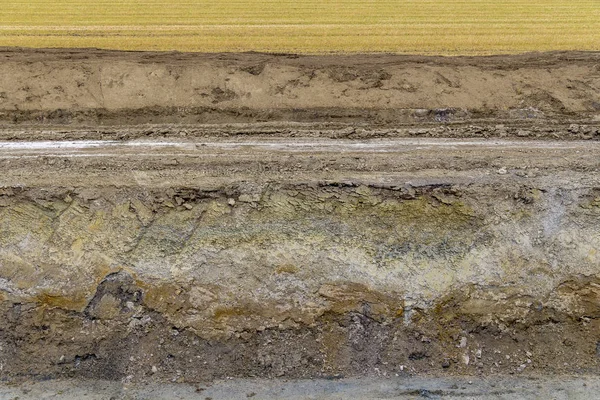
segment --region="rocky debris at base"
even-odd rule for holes
[[[308,398],[318,400],[342,400],[351,398],[357,400],[369,400],[382,397],[399,400],[430,399],[451,399],[502,400],[506,399],[527,400],[537,400],[541,398],[579,400],[594,399],[600,390],[600,383],[596,375],[558,376],[549,377],[537,376],[518,377],[510,376],[441,378],[437,377],[400,377],[336,378],[308,380],[227,379],[206,384],[154,383],[134,384],[110,381],[92,380],[48,380],[40,382],[25,382],[18,385],[0,386],[0,397],[9,399],[30,400],[60,399],[67,400],[78,400],[82,398],[93,400],[111,399],[116,400],[156,399],[191,400],[245,400],[250,399],[273,400],[304,400]]]

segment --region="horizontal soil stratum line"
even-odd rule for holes
[[[204,398],[283,398],[330,391],[355,391],[365,398],[379,392],[396,398],[511,395],[534,399],[537,381],[551,398],[560,389],[548,380],[560,376],[572,398],[594,398],[600,361],[600,53],[562,52],[486,57],[436,57],[385,55],[309,56],[250,53],[209,54],[3,49],[0,57],[0,378],[19,385],[32,397],[44,390],[75,396],[95,388],[116,398],[165,397],[166,391]],[[14,393],[13,387],[0,386],[0,396]],[[283,386],[284,379],[302,379]]]

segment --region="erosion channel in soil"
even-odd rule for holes
[[[319,56],[244,54],[123,53],[88,50],[4,50],[0,54],[0,369],[3,380],[62,378],[195,383],[230,377],[328,378],[405,375],[598,374],[600,357],[600,56],[596,53],[558,53],[472,58],[449,58],[381,55]]]

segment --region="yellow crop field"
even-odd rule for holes
[[[0,6],[0,46],[49,47],[90,47],[131,50],[168,50],[213,52],[228,51],[259,51],[315,53],[338,52],[387,52],[433,54],[481,54],[557,50],[600,50],[600,0],[117,0],[2,0]]]

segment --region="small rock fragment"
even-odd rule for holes
[[[230,206],[234,206],[236,202],[235,199],[231,198],[229,198],[227,202]]]
[[[572,133],[579,133],[580,129],[580,126],[576,124],[572,124],[568,127],[568,131]]]
[[[499,169],[498,169],[497,173],[501,175],[507,174],[507,169],[503,167]]]
[[[135,210],[138,217],[144,226],[147,226],[153,219],[153,213],[151,209],[144,205],[141,201],[137,199],[132,199],[131,203],[132,208]]]
[[[260,201],[260,195],[258,194],[251,194],[253,195],[247,194],[243,194],[239,196],[238,201],[243,202],[249,203],[250,202],[256,202]]]
[[[416,109],[412,111],[416,117],[422,118],[426,117],[430,114],[430,110],[428,109]],[[411,85],[405,84],[406,85],[402,85],[402,88],[407,91],[411,89],[412,87]]]

